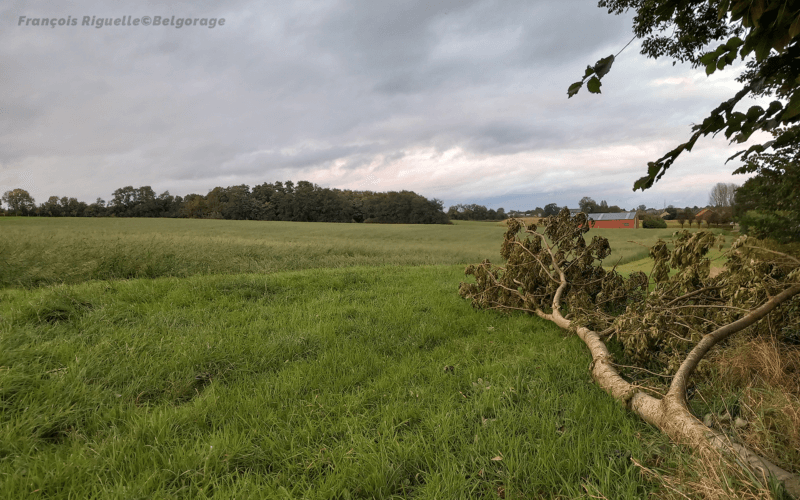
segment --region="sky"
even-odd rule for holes
[[[641,55],[638,39],[619,54],[598,95],[585,91],[568,100],[566,89],[600,58],[617,53],[632,39],[632,14],[612,15],[592,1],[556,0],[406,0],[402,2],[314,0],[264,1],[120,2],[5,0],[0,8],[0,193],[21,186],[40,203],[52,196],[71,196],[90,203],[124,186],[151,186],[157,193],[204,194],[217,186],[305,180],[330,188],[381,191],[410,190],[448,205],[475,203],[508,210],[528,210],[551,203],[575,208],[584,195],[626,208],[707,205],[709,190],[718,182],[741,184],[747,177],[730,175],[740,162],[724,160],[750,143],[729,145],[724,136],[701,138],[691,153],[684,153],[652,189],[633,192],[633,182],[646,173],[646,165],[689,138],[692,126],[741,87],[735,80],[742,63],[707,77],[702,69]],[[192,26],[156,25],[156,18],[190,19]],[[41,25],[41,18],[56,19],[56,25]],[[98,19],[112,19],[110,26],[96,24]]]

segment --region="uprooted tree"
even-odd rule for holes
[[[592,355],[591,374],[601,388],[677,442],[689,445],[704,454],[716,451],[732,452],[756,469],[781,481],[787,492],[800,499],[800,479],[699,421],[689,410],[686,397],[689,381],[706,354],[715,346],[735,334],[758,330],[767,316],[773,331],[789,332],[800,324],[800,260],[764,247],[744,235],[732,244],[724,270],[712,278],[707,252],[721,241],[712,232],[678,232],[672,249],[661,239],[649,252],[654,261],[650,275],[637,271],[625,277],[601,264],[612,253],[607,239],[595,236],[588,242],[585,237],[591,223],[583,212],[573,217],[564,209],[558,215],[542,220],[542,232],[535,224],[527,227],[517,219],[511,219],[500,251],[506,265],[497,267],[486,260],[465,270],[477,282],[460,284],[460,294],[479,308],[532,313],[576,333],[588,347]],[[612,339],[623,347],[624,356],[642,368],[660,371],[672,380],[664,397],[651,396],[649,389],[623,378],[607,346]]]

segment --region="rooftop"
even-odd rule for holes
[[[609,213],[592,213],[588,214],[588,218],[597,221],[624,220],[632,220],[636,218],[637,212],[633,211],[631,212]]]

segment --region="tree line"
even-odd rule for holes
[[[430,200],[411,191],[389,192],[356,191],[324,188],[307,181],[262,183],[251,188],[247,185],[216,187],[206,195],[190,194],[184,197],[171,195],[168,191],[158,194],[149,186],[134,187],[128,186],[115,190],[108,201],[98,198],[94,203],[88,204],[71,197],[52,196],[38,206],[26,190],[16,189],[5,192],[1,199],[8,207],[7,214],[62,217],[148,217],[317,222],[348,222],[423,224],[448,224],[449,220],[443,209],[443,202],[435,198]]]

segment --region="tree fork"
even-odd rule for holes
[[[773,476],[783,484],[786,491],[795,498],[800,498],[800,477],[770,462],[745,446],[730,441],[725,435],[707,427],[689,411],[685,396],[688,379],[707,352],[722,340],[756,322],[782,303],[800,293],[800,283],[773,297],[764,304],[733,323],[726,325],[707,335],[697,344],[684,361],[674,377],[669,390],[662,400],[637,390],[621,376],[609,361],[610,353],[598,333],[580,326],[574,331],[588,347],[592,356],[591,375],[600,387],[647,422],[663,431],[677,443],[689,445],[703,453],[715,450],[725,453],[734,453],[750,466],[768,476]],[[538,316],[552,321],[561,328],[573,330],[571,322],[562,316],[554,298],[553,314],[537,311]],[[567,285],[564,279],[562,286]]]

